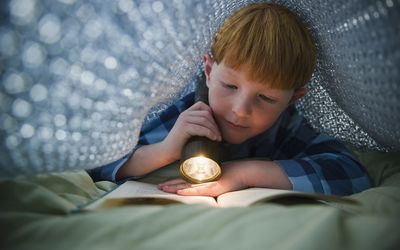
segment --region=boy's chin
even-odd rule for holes
[[[231,144],[240,144],[246,141],[249,138],[234,138],[227,136],[225,137],[223,137],[223,141],[228,143]]]

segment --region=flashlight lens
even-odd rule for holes
[[[201,157],[193,157],[185,161],[182,166],[182,170],[186,176],[187,175],[190,178],[202,182],[200,181],[208,180],[212,180],[218,176],[219,176],[221,170],[220,169],[219,165],[214,161],[208,158],[200,156]]]

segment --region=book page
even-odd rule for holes
[[[130,204],[165,204],[174,203],[167,201],[172,201],[189,204],[206,204],[212,206],[216,206],[216,202],[214,198],[210,197],[202,196],[182,196],[165,192],[158,189],[156,185],[141,182],[133,181],[127,181],[103,197],[84,208],[86,210],[92,210],[100,208],[120,206]]]
[[[356,201],[349,198],[334,196],[312,193],[307,193],[288,190],[273,189],[263,188],[251,188],[243,190],[230,192],[221,195],[217,198],[217,202],[220,207],[244,207],[260,201],[264,201],[264,202],[276,200],[284,198],[296,200],[302,199],[312,201],[312,200],[317,201],[322,203],[329,202],[336,202],[352,204],[357,204]]]

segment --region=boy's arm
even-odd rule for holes
[[[370,187],[370,181],[365,171],[362,167],[348,152],[334,151],[333,148],[341,149],[343,147],[335,141],[323,140],[311,144],[308,151],[311,155],[289,160],[268,161],[264,160],[242,160],[223,163],[223,173],[221,179],[215,182],[198,185],[192,185],[182,180],[174,180],[163,183],[159,185],[160,189],[167,192],[176,193],[183,195],[196,195],[217,196],[226,192],[238,190],[250,187],[261,187],[293,190],[307,192],[314,192],[339,195],[349,195],[363,190]]]
[[[221,136],[218,128],[212,116],[212,112],[209,106],[201,102],[198,102],[180,114],[173,127],[166,138],[162,141],[157,143],[140,147],[133,155],[120,169],[117,174],[117,179],[133,176],[142,176],[169,164],[180,159],[182,150],[187,140],[193,136],[202,136],[207,137],[211,140],[221,140]]]
[[[137,179],[143,176],[141,174],[137,175],[131,175],[124,170],[125,175],[121,175],[120,173],[127,165],[131,165],[133,157],[138,153],[143,156],[143,150],[147,151],[146,148],[151,150],[152,147],[159,148],[159,144],[168,134],[168,125],[160,121],[162,120],[153,120],[153,122],[142,128],[140,137],[138,143],[134,149],[127,154],[121,158],[115,161],[110,163],[93,169],[87,170],[88,173],[95,182],[100,181],[109,181],[118,183],[124,181],[128,179]],[[157,155],[156,159],[161,159],[157,153],[152,156]],[[176,119],[169,123],[173,124]],[[148,166],[147,164],[142,166]]]
[[[371,187],[370,179],[365,169],[346,148],[337,141],[324,135],[320,135],[316,140],[310,144],[300,156],[289,160],[279,160],[275,161],[282,169],[288,177],[293,186],[293,190],[308,192],[315,192],[338,195],[350,195],[364,190]],[[326,139],[322,142],[315,142],[324,138]]]
[[[282,126],[277,133],[277,140],[275,155],[274,159],[288,177],[294,190],[309,192],[315,192],[339,195],[348,195],[360,192],[372,186],[368,174],[364,168],[344,145],[336,139],[324,134],[319,133],[312,129],[305,119],[296,113],[292,113],[291,126]]]
[[[159,184],[159,188],[164,191],[181,195],[191,195],[210,196],[215,197],[227,192],[239,190],[251,187],[263,187],[279,189],[292,189],[291,183],[286,175],[278,165],[272,161],[254,160],[242,160],[238,161],[225,162],[222,166],[223,174],[219,180],[214,182],[192,185],[181,179],[176,179]]]
[[[217,126],[212,116],[211,110],[209,106],[201,102],[197,102],[181,113],[178,104],[166,110],[157,122],[158,126],[152,126],[152,130],[143,129],[140,142],[146,141],[146,145],[138,147],[128,156],[111,164],[89,171],[90,174],[95,181],[102,180],[120,181],[129,178],[136,178],[140,177],[180,159],[182,149],[188,139],[193,136],[205,136],[212,140],[222,140]],[[103,173],[103,178],[95,178],[97,173]],[[189,102],[182,102],[185,105]]]
[[[140,148],[149,145],[158,143],[164,140],[174,125],[180,113],[189,108],[193,104],[194,98],[194,93],[191,93],[183,97],[161,112],[157,114],[157,118],[153,119],[142,127],[140,132],[140,136],[136,147],[123,157],[113,162],[87,171],[94,181],[103,181],[103,180],[115,182],[121,182],[127,179],[136,179],[139,177],[131,176],[121,179],[117,179],[117,174],[121,168],[125,165]]]
[[[269,140],[261,139],[255,146],[255,157],[271,157],[275,161],[259,161],[247,160],[228,162],[224,165],[223,174],[220,180],[214,183],[198,186],[193,186],[181,182],[177,184],[168,182],[161,185],[162,190],[169,192],[176,192],[183,195],[208,195],[215,196],[225,192],[251,187],[264,187],[284,189],[292,189],[297,191],[321,193],[339,195],[348,195],[359,192],[371,187],[371,183],[366,171],[345,146],[335,139],[326,135],[318,133],[312,129],[302,117],[295,113],[289,113],[290,116],[284,117],[277,126],[278,130],[272,130],[274,135],[273,145]],[[273,148],[272,153],[269,148]]]
[[[158,143],[147,145],[142,146],[138,148],[132,156],[117,170],[116,175],[117,180],[123,179],[129,177],[138,177],[143,176],[161,167],[161,166],[165,166],[179,159],[173,155],[169,154],[164,141]]]
[[[165,140],[157,143],[146,145],[139,145],[130,153],[118,160],[109,164],[93,169],[87,171],[94,181],[108,180],[114,182],[120,182],[129,179],[137,179],[163,166],[165,166],[179,159],[178,157],[170,153],[166,144],[165,146]]]

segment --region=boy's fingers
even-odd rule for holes
[[[182,113],[181,120],[184,124],[188,124],[193,126],[186,126],[188,134],[191,136],[205,136],[212,140],[222,141],[222,138],[219,129],[213,117],[211,108],[203,102],[197,102],[188,109]],[[192,127],[195,126],[195,128]]]
[[[177,190],[177,194],[182,195],[201,195],[206,196],[206,195],[203,189],[198,187],[190,187],[192,188],[180,189],[182,190]]]
[[[187,117],[187,119],[194,118],[200,119],[201,123],[209,122],[208,123],[216,125],[216,124],[213,117],[211,112],[209,111],[199,110],[194,111],[188,112]]]
[[[188,112],[186,111],[179,116],[178,121],[182,130],[186,131],[187,136],[203,136],[207,137],[212,140],[221,141],[222,139],[219,129],[213,117],[212,116],[211,111],[199,110],[192,110]]]
[[[187,114],[186,118],[185,120],[189,122],[195,123],[201,125],[207,125],[207,124],[218,132],[218,127],[213,117],[211,112],[202,110],[196,110],[198,111],[193,111]]]
[[[174,179],[158,184],[159,187],[167,185],[172,185],[185,183],[187,182],[180,178],[176,178],[178,179]]]
[[[178,183],[180,184],[166,185],[162,186],[161,189],[161,190],[166,192],[175,193],[179,190],[189,188],[192,186],[188,183]]]
[[[211,111],[211,108],[208,106],[210,105],[208,105],[203,102],[199,101],[200,102],[197,102],[188,109],[186,110],[207,110]]]
[[[182,195],[188,195],[207,196],[217,196],[222,193],[218,185],[214,182],[209,182],[211,183],[207,183],[198,185],[191,185],[190,187],[182,189],[176,190],[177,194]]]
[[[210,129],[209,128],[198,125],[194,125],[192,126],[187,128],[187,133],[191,136],[203,136],[208,138],[212,140],[216,140],[219,141],[221,140],[221,136],[218,134],[216,134]]]

